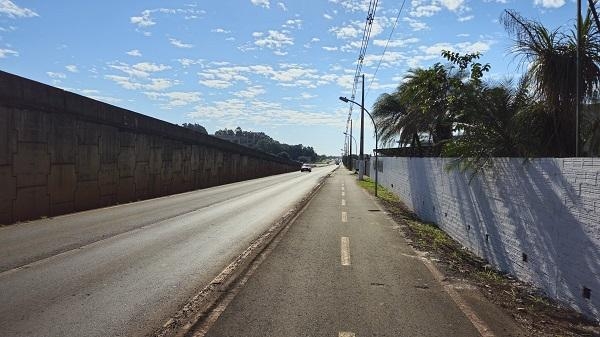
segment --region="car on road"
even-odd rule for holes
[[[312,170],[312,166],[309,164],[303,164],[300,170],[302,172],[306,171],[311,172]]]

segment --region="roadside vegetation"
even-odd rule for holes
[[[532,286],[519,281],[511,275],[501,273],[497,271],[485,261],[471,253],[434,224],[421,221],[402,202],[397,196],[382,186],[378,186],[378,200],[399,226],[412,247],[416,250],[425,254],[442,272],[446,279],[467,282],[477,287],[487,299],[504,309],[522,328],[530,336],[600,336],[600,327],[595,323],[586,319],[580,314],[563,306],[539,292]],[[358,181],[359,185],[373,195],[375,183],[366,176],[364,181]]]
[[[576,78],[577,28],[547,28],[537,21],[525,18],[515,11],[506,10],[499,19],[514,42],[513,52],[524,72],[523,77],[496,82],[485,77],[493,65],[479,63],[480,53],[463,54],[445,51],[441,55],[449,62],[445,64],[437,63],[428,68],[410,69],[394,92],[382,94],[375,103],[372,109],[381,142],[389,145],[399,143],[401,147],[436,147],[441,156],[456,157],[458,166],[476,171],[487,165],[491,157],[567,157],[576,155],[576,107],[578,99],[582,104],[579,132],[580,156],[600,156],[600,32],[590,10],[583,17],[582,26],[580,96],[576,97]]]

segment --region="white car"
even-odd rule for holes
[[[300,170],[302,172],[306,171],[311,172],[312,170],[312,166],[309,164],[303,164]]]

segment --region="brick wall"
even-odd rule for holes
[[[177,193],[221,184],[298,170],[300,164],[183,128],[175,125],[3,72],[0,72],[0,224],[55,215]]]
[[[384,170],[379,172],[380,184],[396,193],[421,219],[435,223],[460,243],[498,268],[538,287],[551,296],[596,319],[600,319],[600,158],[550,158],[527,160],[515,158],[499,158],[494,161],[494,166],[470,180],[471,174],[446,169],[451,159],[437,158],[406,158],[380,157]]]

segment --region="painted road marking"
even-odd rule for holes
[[[345,192],[341,191],[343,192],[341,193],[343,198],[345,196]]]
[[[342,221],[343,223],[347,222],[347,212],[342,212]]]
[[[356,336],[355,333],[351,332],[339,332],[338,337],[354,337]]]
[[[341,204],[342,206],[346,206],[346,200],[344,199],[342,199]]]
[[[345,188],[342,184],[342,191],[346,190],[345,189]]]
[[[342,266],[348,266],[351,264],[350,261],[350,257],[349,238],[347,237],[342,237],[341,240],[341,262]]]

